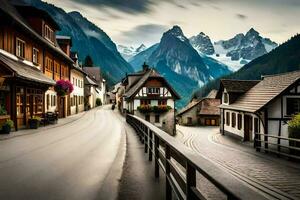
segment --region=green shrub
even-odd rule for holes
[[[97,98],[96,101],[96,106],[101,106],[102,104],[102,102],[100,98]]]
[[[288,123],[289,134],[289,137],[294,138],[300,138],[300,113],[298,114],[294,116],[293,115],[292,121],[291,119]]]
[[[6,109],[2,106],[0,106],[0,115],[7,115],[7,113]]]
[[[8,120],[2,125],[5,126],[6,125],[10,127],[11,128],[15,127],[14,126],[14,122],[13,121],[9,119],[10,120]]]

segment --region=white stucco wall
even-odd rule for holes
[[[57,108],[58,104],[57,106],[57,98],[58,98],[56,92],[52,89],[50,89],[46,91],[45,96],[45,112],[56,112],[54,111],[58,110]],[[56,104],[54,106],[50,106],[54,104],[52,103],[51,103],[53,99],[52,97],[51,99],[51,96],[55,96],[55,100],[56,100],[54,103]],[[49,95],[49,106],[47,106],[47,95]]]
[[[84,75],[81,73],[75,70],[71,70],[71,75],[70,73],[71,81],[71,82],[73,85],[74,90],[73,91],[70,95],[70,98],[74,98],[76,95],[78,99],[77,101],[77,105],[75,105],[71,106],[70,109],[71,115],[76,114],[76,109],[78,112],[78,113],[83,111],[84,109],[84,101],[83,99],[81,104],[79,104],[79,98],[84,98]],[[77,109],[75,108],[78,107]],[[76,83],[77,81],[77,85]],[[79,81],[79,85],[78,83]],[[76,104],[76,100],[75,103]]]

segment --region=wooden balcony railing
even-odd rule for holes
[[[232,175],[228,172],[222,169],[215,164],[198,154],[197,154],[173,137],[150,123],[136,116],[127,114],[126,120],[135,130],[144,146],[145,153],[148,153],[149,161],[152,161],[154,156],[155,168],[155,177],[159,178],[160,168],[161,168],[165,175],[166,179],[166,199],[175,199],[171,196],[174,195],[178,199],[185,199],[189,200],[198,199],[206,199],[204,194],[197,188],[197,174],[200,174],[223,193],[228,199],[235,199],[254,200],[267,199],[267,198],[247,185],[243,182]]]
[[[264,150],[265,152],[269,152],[277,154],[278,156],[282,156],[290,158],[296,160],[300,160],[300,139],[291,138],[279,136],[274,135],[266,134],[255,133],[254,143],[254,147],[257,151]],[[283,141],[286,141],[286,145],[282,144]],[[269,141],[272,140],[274,141]]]

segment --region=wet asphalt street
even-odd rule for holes
[[[103,199],[101,189],[104,183],[108,187],[107,183],[116,186],[116,183],[111,183],[112,179],[120,178],[121,174],[123,156],[117,156],[120,148],[124,146],[125,141],[124,132],[124,123],[119,118],[116,113],[112,112],[108,106],[103,109],[95,109],[86,113],[78,120],[60,127],[52,128],[35,134],[27,135],[7,140],[0,141],[0,199],[31,199],[29,200],[39,199]],[[106,178],[112,169],[117,172],[108,182]],[[117,193],[116,188],[111,188],[109,192]]]

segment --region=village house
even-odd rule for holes
[[[84,110],[88,110],[94,108],[96,105],[96,96],[97,96],[96,92],[96,88],[98,87],[97,83],[93,80],[87,75],[86,75],[84,79]]]
[[[55,36],[55,31],[59,30],[59,26],[46,12],[33,7],[17,3],[11,4],[6,1],[1,2],[0,13],[1,22],[0,25],[0,42],[1,84],[1,106],[5,108],[10,117],[14,122],[16,130],[26,126],[29,118],[35,116],[39,116],[48,111],[58,111],[60,117],[65,117],[67,114],[68,97],[62,97],[58,98],[53,88],[57,80],[64,79],[68,80],[70,67],[74,64],[71,58],[61,49],[57,43]]]
[[[125,92],[123,96],[123,107],[127,113],[135,115],[148,121],[172,135],[176,134],[175,119],[175,101],[180,98],[176,92],[169,84],[166,79],[153,69],[149,68],[145,63],[143,66],[143,70],[139,72],[127,75],[123,82],[122,82],[125,87]]]
[[[97,86],[95,88],[95,102],[96,100],[96,99],[100,99],[102,104],[105,104],[106,100],[106,80],[102,77],[100,68],[98,67],[83,67],[84,72],[89,76],[89,78],[93,80],[93,82],[95,82]]]
[[[184,108],[180,111],[178,112],[177,116],[178,124],[188,126],[219,126],[220,122],[220,110],[218,106],[220,105],[220,99],[216,99],[216,91],[214,90],[209,93],[207,97],[200,99],[192,99],[190,103]]]
[[[218,95],[222,98],[221,111],[221,124],[220,129],[222,134],[228,134],[240,138],[244,141],[253,141],[257,133],[260,134],[289,137],[287,121],[291,119],[292,115],[300,112],[300,71],[295,71],[293,72],[273,75],[263,76],[261,81],[228,80],[221,80],[220,89]],[[287,141],[279,140],[275,138],[269,138],[268,142],[281,145],[289,145]],[[263,136],[260,140],[264,140]]]
[[[120,82],[116,84],[111,92],[115,97],[115,100],[114,100],[118,109],[123,113],[123,95],[125,92],[125,88],[122,84],[122,82]]]
[[[70,71],[70,78],[71,82],[73,85],[74,89],[72,93],[70,95],[70,111],[71,115],[79,113],[83,111],[84,111],[84,79],[86,75],[85,71],[84,73],[78,62],[78,54],[75,52],[71,52],[71,57],[74,62],[74,64]]]

